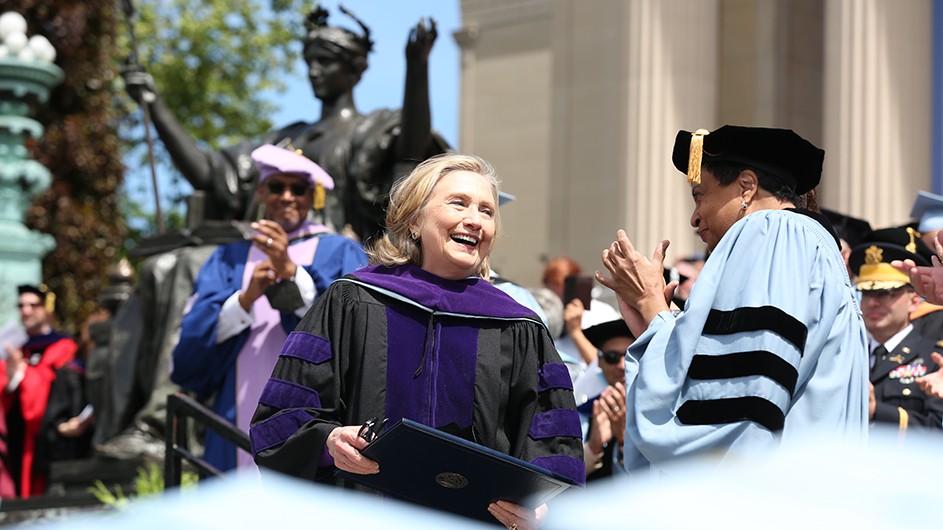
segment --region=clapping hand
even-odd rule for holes
[[[931,258],[932,267],[917,266],[913,260],[894,260],[890,263],[894,268],[909,275],[912,284],[916,292],[932,304],[943,305],[943,231],[940,231],[934,241],[934,254]]]
[[[250,236],[253,243],[269,256],[271,265],[276,274],[278,280],[289,280],[293,278],[298,266],[292,262],[288,254],[289,238],[283,227],[273,221],[263,219],[250,225],[258,232]]]
[[[624,231],[620,229],[617,233],[617,239],[610,246],[602,252],[602,262],[612,277],[607,278],[597,271],[595,275],[597,281],[614,291],[619,301],[620,310],[634,336],[640,336],[659,312],[667,310],[677,282],[666,285],[664,279],[664,259],[669,242],[665,239],[656,248],[651,258],[647,258],[636,250]]]
[[[916,381],[920,387],[926,394],[943,399],[943,355],[933,351],[931,358],[941,369],[925,376],[917,378]]]

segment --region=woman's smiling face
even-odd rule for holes
[[[741,199],[741,188],[735,181],[725,186],[720,183],[709,170],[703,170],[700,183],[692,187],[692,195],[695,204],[690,223],[697,230],[700,237],[707,246],[708,251],[712,251],[730,228],[742,216]]]
[[[468,171],[456,171],[443,176],[436,185],[428,201],[421,211],[415,225],[411,226],[412,232],[418,234],[422,252],[421,268],[440,277],[455,280],[478,275],[483,262],[490,254],[496,230],[495,218],[497,206],[494,189],[482,175]]]

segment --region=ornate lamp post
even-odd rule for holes
[[[18,13],[8,12],[0,15],[0,143],[0,323],[18,317],[16,310],[16,286],[23,283],[38,284],[42,281],[41,258],[55,246],[52,236],[27,229],[23,222],[26,211],[34,195],[48,188],[52,179],[49,170],[30,157],[25,144],[27,136],[37,139],[43,134],[43,127],[31,117],[38,106],[47,102],[51,89],[63,81],[63,71],[53,63],[55,51],[45,37],[37,36],[28,39],[26,35],[26,21]]]

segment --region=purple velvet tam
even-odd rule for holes
[[[326,189],[334,189],[334,182],[331,176],[316,163],[297,152],[267,144],[257,148],[251,153],[251,157],[260,173],[259,182],[262,182],[271,175],[282,174],[299,177],[308,181],[312,186],[319,182]]]

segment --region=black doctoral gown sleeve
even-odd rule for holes
[[[375,332],[370,326],[383,322],[384,306],[368,301],[359,303],[365,292],[352,284],[335,282],[320,298],[286,340],[270,379],[264,389],[250,429],[252,448],[257,464],[287,474],[313,480],[330,479],[333,463],[325,448],[325,443],[332,430],[340,426],[361,424],[367,418],[383,414],[383,375],[373,374],[362,366],[366,351],[379,351],[385,348],[385,332],[382,328]]]

